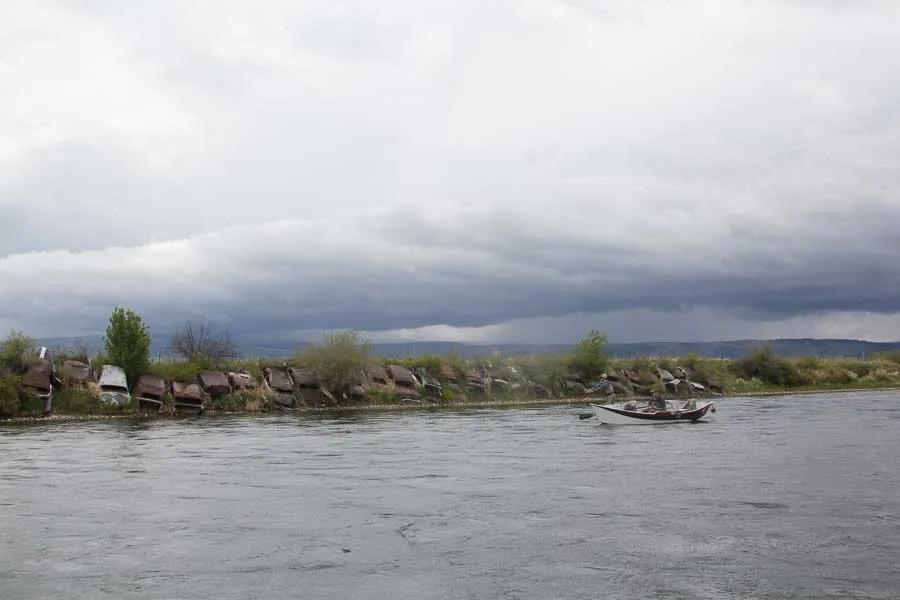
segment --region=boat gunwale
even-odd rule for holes
[[[695,421],[706,415],[714,403],[710,401],[693,410],[687,411],[666,411],[666,414],[659,414],[658,412],[648,413],[627,410],[606,405],[598,404],[590,404],[594,409],[601,408],[616,415],[637,420],[666,422]]]

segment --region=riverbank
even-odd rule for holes
[[[54,416],[73,420],[92,417],[140,417],[137,397],[154,394],[152,402],[141,401],[145,407],[155,402],[162,418],[188,408],[208,414],[265,414],[281,412],[386,411],[483,408],[607,402],[658,395],[674,399],[732,396],[765,396],[900,388],[900,354],[895,353],[860,359],[782,358],[765,347],[739,360],[705,358],[696,356],[613,359],[605,356],[602,337],[592,334],[566,355],[500,356],[464,360],[454,355],[378,359],[365,352],[363,343],[351,336],[322,350],[327,356],[306,353],[283,359],[187,360],[163,360],[150,363],[140,374],[119,387],[124,406],[101,401],[103,356],[79,361],[59,355],[54,364],[61,377],[51,384],[51,362],[44,362],[47,392],[52,386],[52,403],[36,396],[31,367],[24,375],[0,372],[0,418],[33,419],[51,407]]]
[[[498,409],[523,409],[556,406],[583,406],[621,401],[625,398],[605,397],[571,397],[543,399],[527,398],[485,400],[468,402],[434,403],[359,404],[334,407],[303,407],[285,411],[210,410],[200,415],[150,414],[135,412],[111,414],[53,414],[46,416],[24,416],[0,420],[0,426],[5,425],[125,420],[174,421],[224,416],[322,415],[336,415],[370,413],[432,412]],[[717,402],[740,398],[802,396],[812,396],[832,394],[869,393],[900,391],[900,386],[828,389],[774,390],[758,392],[743,392],[718,396],[703,395],[702,399]],[[681,400],[685,398],[671,398]]]

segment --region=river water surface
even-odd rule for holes
[[[176,421],[105,421],[0,427],[0,598],[160,599],[345,598],[900,598],[900,396],[897,392],[722,400],[714,420],[709,423],[616,428],[578,419],[574,408],[354,415],[204,418]]]

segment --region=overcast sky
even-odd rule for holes
[[[0,326],[40,336],[98,334],[115,304],[134,308],[159,333],[186,319],[211,318],[243,336],[304,339],[332,328],[356,328],[379,340],[567,342],[596,327],[618,341],[812,336],[900,340],[900,2],[713,0],[707,2],[539,0],[483,2],[124,2],[0,2]]]

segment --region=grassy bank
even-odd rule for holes
[[[403,394],[384,386],[367,388],[363,397],[336,396],[336,402],[325,405],[302,405],[296,410],[399,410],[429,408],[482,408],[604,401],[656,393],[670,397],[729,395],[763,395],[831,391],[900,388],[900,352],[860,359],[782,358],[763,348],[740,360],[703,358],[691,355],[683,357],[645,357],[623,360],[597,356],[593,363],[569,355],[495,356],[479,360],[466,360],[453,356],[424,356],[382,361],[386,364],[401,364],[441,384],[441,391],[413,401],[403,398]],[[247,372],[260,380],[266,366],[302,366],[306,357],[299,355],[288,359],[232,360],[215,363],[205,360],[152,362],[147,370],[168,380],[189,381],[208,368]],[[136,403],[123,408],[101,404],[96,384],[65,385],[54,391],[53,414],[60,416],[79,417],[130,416],[140,414]],[[207,413],[265,413],[285,410],[274,401],[273,392],[262,389],[246,392],[233,392],[209,401]],[[0,374],[0,418],[31,418],[41,415],[41,404],[24,392],[20,375]],[[678,373],[703,386],[703,390],[684,385],[678,388],[668,387],[660,373]],[[589,391],[599,383],[607,382],[614,395]],[[165,398],[161,416],[174,414],[171,396]],[[466,384],[467,378],[484,382],[483,390]]]

